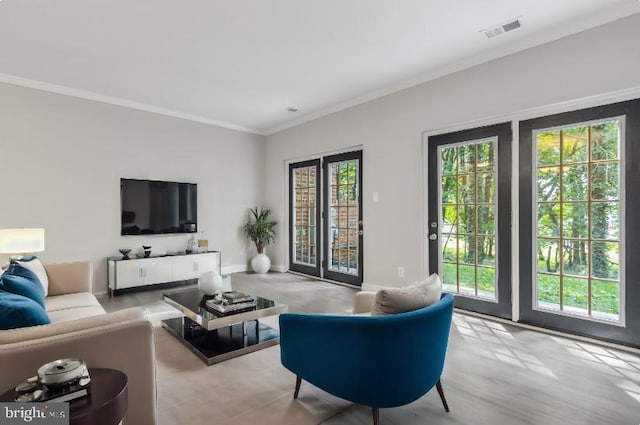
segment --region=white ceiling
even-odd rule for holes
[[[640,11],[640,1],[631,0],[226,0],[0,0],[0,81],[29,86],[267,135],[298,123],[492,59],[608,22]],[[520,16],[524,27],[489,40],[479,31]],[[285,110],[291,105],[299,109],[295,114]]]

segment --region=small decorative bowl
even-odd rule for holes
[[[129,257],[128,255],[131,251],[131,249],[119,249],[118,251],[123,255],[122,259],[129,259]]]

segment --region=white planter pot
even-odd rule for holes
[[[251,261],[251,266],[254,272],[259,274],[263,274],[268,272],[270,268],[271,262],[268,256],[264,253],[260,253],[253,257]]]

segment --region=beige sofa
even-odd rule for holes
[[[84,360],[89,367],[118,369],[128,376],[128,410],[123,421],[123,425],[155,425],[157,421],[154,342],[152,325],[141,308],[131,308],[107,314],[92,294],[92,263],[84,262],[45,265],[49,283],[49,292],[45,302],[52,323],[48,325],[0,331],[0,392],[4,392],[35,373],[38,367],[45,363],[59,358],[78,357]]]

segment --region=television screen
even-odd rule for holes
[[[128,179],[121,179],[121,235],[137,235],[183,233],[197,233],[197,184],[172,182]]]

